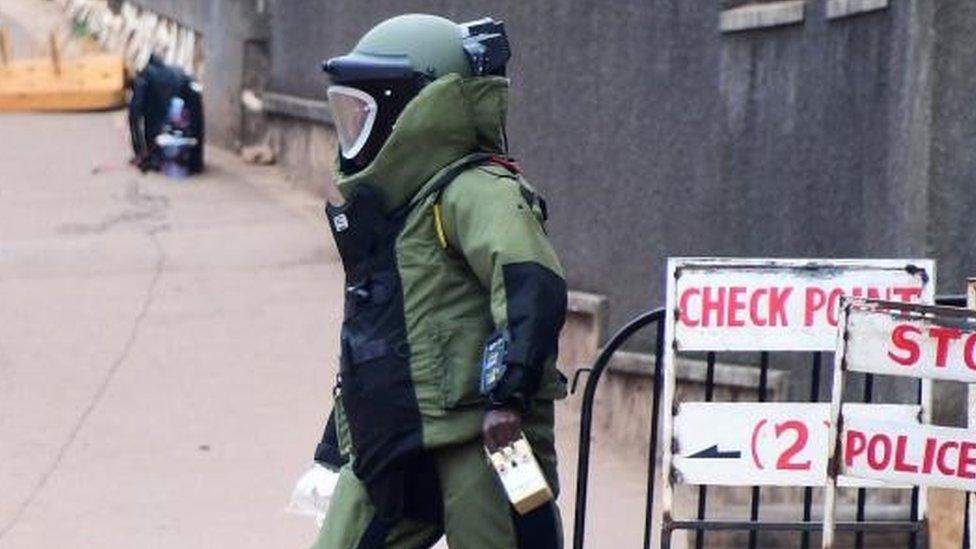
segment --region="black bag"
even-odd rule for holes
[[[133,163],[143,171],[160,170],[162,163],[162,153],[155,139],[166,129],[169,108],[172,98],[182,98],[189,120],[186,137],[196,138],[196,144],[191,147],[186,159],[188,173],[202,172],[204,161],[204,118],[202,98],[199,84],[179,68],[167,65],[153,54],[145,67],[135,78],[128,110],[131,142],[134,154]]]

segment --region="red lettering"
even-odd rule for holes
[[[800,421],[795,420],[791,420],[780,424],[776,425],[775,430],[776,437],[779,438],[785,431],[790,430],[796,432],[797,436],[793,443],[781,455],[777,462],[777,469],[782,470],[809,470],[811,467],[811,461],[797,462],[790,461],[806,446],[808,439],[808,430],[806,425]]]
[[[726,288],[720,287],[716,289],[717,296],[713,299],[712,294],[713,288],[707,286],[703,289],[702,302],[702,317],[701,324],[706,327],[713,325],[710,320],[713,312],[716,320],[714,326],[725,326],[724,302],[725,300]]]
[[[831,326],[836,326],[838,323],[838,309],[841,299],[844,295],[844,291],[838,288],[831,291],[828,300],[828,321]]]
[[[953,441],[945,442],[939,449],[937,453],[936,464],[939,471],[943,474],[949,476],[953,476],[956,472],[946,464],[946,451],[951,448],[958,448],[959,444]]]
[[[873,287],[869,287],[867,290],[867,295],[868,299],[881,299],[880,290],[877,288]]]
[[[918,343],[909,339],[906,334],[912,333],[920,335],[922,333],[920,329],[908,324],[902,324],[895,327],[891,336],[891,343],[898,349],[908,354],[900,356],[889,350],[887,354],[891,359],[900,364],[906,366],[910,366],[916,363],[920,356],[920,351]]]
[[[769,306],[769,321],[771,326],[788,326],[788,321],[786,311],[786,303],[793,290],[793,287],[777,288],[773,287],[770,291]]]
[[[908,441],[906,436],[902,435],[897,438],[896,444],[894,470],[902,472],[913,473],[918,472],[918,466],[906,462],[906,448]]]
[[[813,287],[808,287],[806,290],[804,327],[805,326],[809,327],[813,325],[815,312],[822,308],[826,302],[826,294],[821,288]]]
[[[680,318],[685,325],[692,327],[696,327],[699,325],[699,321],[691,317],[689,303],[688,303],[692,295],[700,295],[700,290],[697,288],[689,288],[683,292],[680,298],[679,304]]]
[[[754,291],[750,299],[750,319],[754,326],[767,326],[767,320],[761,317],[759,313],[760,309],[759,301],[761,297],[767,294],[768,290],[764,288],[761,288]]]
[[[854,459],[865,451],[867,444],[867,440],[865,435],[862,431],[848,430],[846,440],[844,447],[845,461],[846,465],[849,467],[853,465]]]
[[[931,327],[929,330],[929,335],[937,339],[936,367],[945,367],[948,353],[949,342],[961,338],[961,330],[953,328]]]
[[[879,433],[873,436],[868,443],[867,456],[868,465],[875,470],[884,470],[887,466],[891,458],[892,448],[891,440],[888,436]],[[879,456],[878,452],[879,447],[882,452]]]
[[[927,438],[923,458],[922,473],[927,474],[931,473],[934,460],[937,441],[932,438]]]
[[[964,349],[964,359],[967,367],[972,370],[976,370],[976,357],[974,357],[974,349],[976,349],[976,333],[967,338]]]
[[[976,443],[965,441],[961,443],[958,476],[961,478],[972,479],[976,479],[976,473],[970,468],[974,465],[976,465],[976,457],[972,453],[976,448]]]
[[[738,286],[728,288],[728,326],[733,327],[740,327],[745,326],[745,321],[739,317],[739,313],[745,310],[746,304],[743,298],[747,288]]]
[[[896,287],[891,289],[891,293],[898,297],[901,301],[908,303],[916,301],[921,297],[922,289],[918,287]]]

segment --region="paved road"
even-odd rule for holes
[[[67,115],[0,115],[0,492],[0,549],[93,548],[295,548],[307,546],[315,531],[309,520],[283,513],[291,487],[308,462],[326,411],[334,368],[341,295],[341,267],[319,214],[320,202],[304,192],[290,190],[274,170],[244,166],[225,153],[212,152],[210,173],[184,183],[127,169],[123,120],[120,113]],[[637,546],[641,523],[642,462],[616,458],[609,447],[597,453],[591,533],[595,546]],[[576,427],[572,414],[563,409],[560,422],[565,522],[570,526]]]
[[[310,521],[282,513],[293,482],[306,465],[327,406],[341,288],[339,268],[325,226],[318,221],[318,201],[271,181],[273,173],[249,168],[244,176],[232,159],[218,156],[211,174],[183,183],[126,169],[120,116],[112,114],[0,116],[0,465],[0,547],[6,549],[70,547],[126,548],[303,547],[314,533]]]

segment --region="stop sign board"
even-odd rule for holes
[[[953,380],[976,384],[976,312],[958,308],[896,303],[884,301],[854,299],[845,301],[846,322],[844,327],[846,340],[843,350],[846,370],[918,378]]]
[[[861,299],[845,299],[843,304],[842,337],[837,340],[837,359],[835,365],[834,402],[843,389],[843,375],[847,371],[928,379],[944,379],[976,384],[976,312],[957,308]],[[851,416],[845,409],[839,441],[840,472],[853,477],[966,490],[976,489],[976,431],[927,425],[909,424],[889,418],[868,418]]]

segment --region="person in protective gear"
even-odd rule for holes
[[[342,469],[328,514],[314,547],[321,549],[429,547],[445,534],[451,548],[561,548],[563,531],[554,501],[522,516],[513,511],[484,451],[507,445],[524,431],[554,493],[558,493],[552,401],[565,396],[565,379],[555,368],[558,335],[564,322],[567,296],[562,269],[545,232],[545,203],[510,160],[504,136],[509,83],[503,72],[510,55],[503,25],[488,19],[461,25],[437,16],[412,14],[386,20],[367,32],[349,54],[328,60],[323,66],[332,81],[327,93],[340,147],[335,178],[344,202],[327,204],[326,213],[345,269],[346,289],[339,378],[333,414],[316,454],[318,460]],[[482,355],[487,341],[505,339],[504,374],[484,395],[481,391]]]
[[[180,160],[187,173],[198,173],[203,170],[204,158],[204,120],[201,88],[195,80],[177,67],[165,64],[157,55],[152,54],[145,66],[136,76],[132,84],[132,95],[127,109],[131,143],[134,155],[130,162],[144,172],[161,169],[164,161],[163,149],[157,143],[157,137],[166,132],[171,124],[169,113],[174,99],[182,102],[185,114],[185,127],[181,129],[181,136],[195,141]]]

